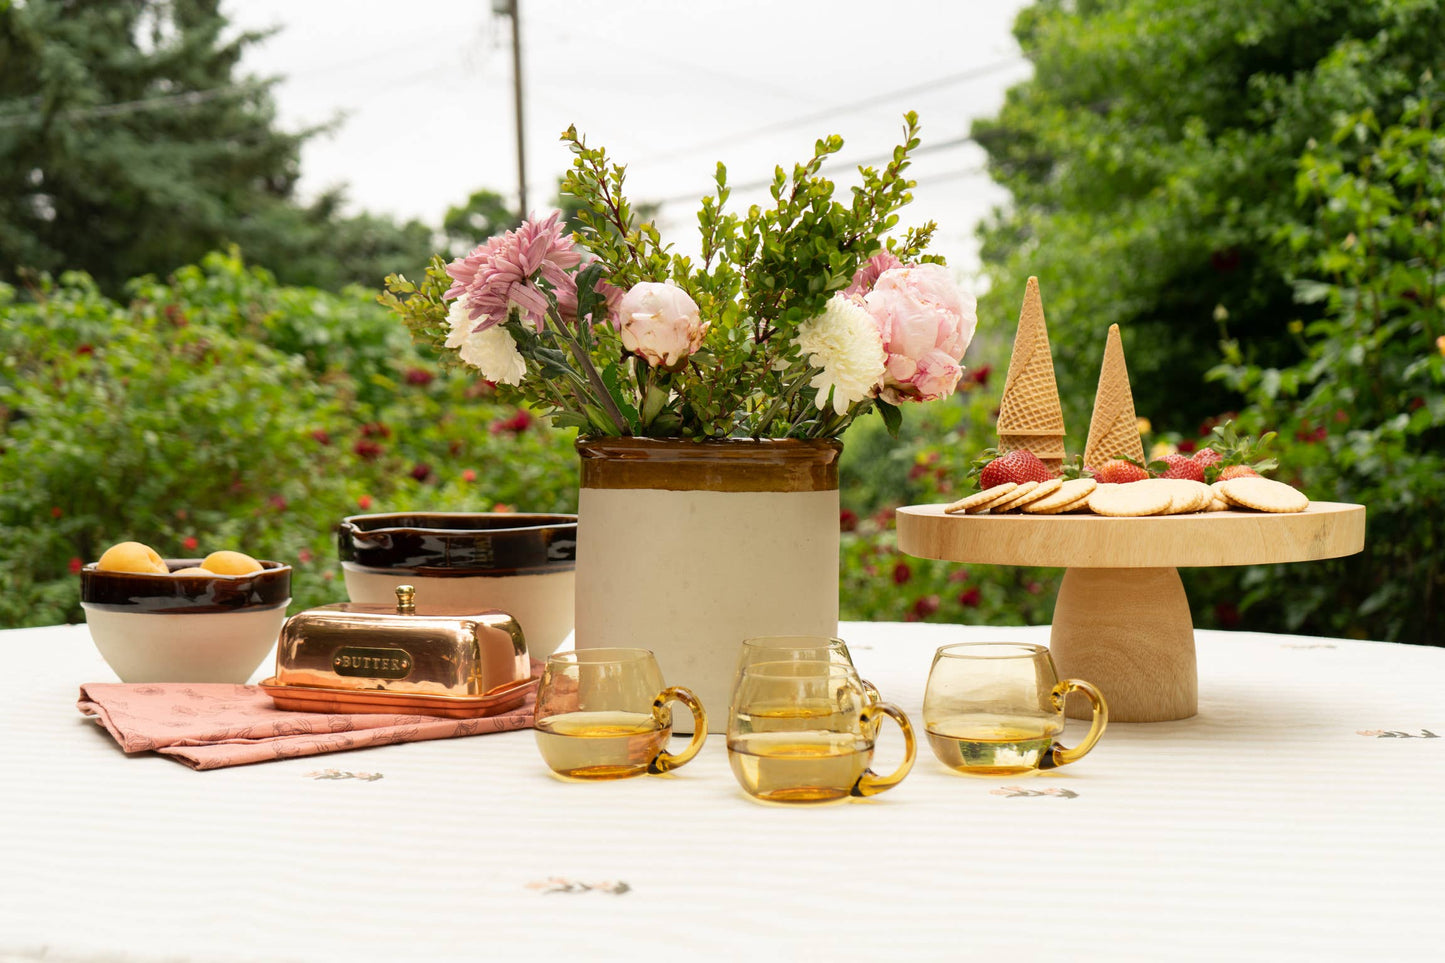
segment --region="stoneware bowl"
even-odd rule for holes
[[[354,603],[395,604],[397,585],[413,584],[417,604],[472,612],[496,608],[511,615],[522,629],[530,656],[545,660],[573,630],[577,516],[566,514],[490,513],[398,513],[349,516],[338,527],[338,549],[349,597]]]
[[[103,658],[123,682],[246,682],[275,645],[290,599],[291,566],[273,561],[262,561],[263,572],[240,576],[183,576],[96,570],[94,562],[81,570],[81,602],[92,639]],[[166,559],[171,572],[201,564],[199,559]]]

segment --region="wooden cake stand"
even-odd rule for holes
[[[1092,681],[1106,696],[1111,722],[1152,722],[1187,718],[1197,713],[1197,674],[1191,612],[1176,568],[1297,562],[1346,556],[1363,550],[1366,507],[1355,504],[1312,502],[1305,512],[1286,514],[1228,511],[1198,514],[1118,518],[1084,514],[1044,515],[1013,514],[947,515],[940,504],[899,508],[896,517],[899,549],[913,556],[969,563],[1067,568],[1057,596],[1049,648],[1062,676]],[[1076,719],[1089,717],[1088,703],[1070,701],[1068,714]]]

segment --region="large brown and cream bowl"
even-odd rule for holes
[[[104,659],[123,682],[246,682],[274,647],[290,600],[291,566],[273,561],[262,561],[263,571],[245,575],[184,575],[98,570],[93,562],[81,569],[81,603],[93,641]],[[171,573],[200,565],[198,559],[165,559]]]
[[[413,584],[418,604],[470,610],[498,609],[512,616],[522,631],[531,657],[545,660],[573,630],[577,516],[533,513],[398,513],[350,516],[338,527],[338,550],[348,594],[353,603],[393,604],[400,584]]]

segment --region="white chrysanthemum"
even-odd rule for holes
[[[835,294],[828,302],[822,314],[802,322],[796,343],[811,365],[822,370],[809,382],[817,390],[816,405],[820,410],[827,407],[831,391],[833,410],[841,416],[853,404],[868,398],[885,373],[886,359],[882,338],[872,317],[866,309],[841,294]]]
[[[462,361],[477,368],[487,380],[503,384],[518,385],[526,374],[526,364],[511,334],[499,323],[479,332],[471,331],[478,322],[469,318],[464,298],[458,298],[453,303],[448,314],[450,332],[445,344],[448,348],[456,348]]]

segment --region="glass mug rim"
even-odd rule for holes
[[[1049,648],[1040,644],[1004,641],[983,641],[955,643],[943,646],[936,650],[935,661],[944,658],[986,660],[1033,658],[1041,654],[1050,654]]]
[[[754,678],[785,680],[785,679],[809,679],[822,677],[824,673],[830,678],[837,677],[852,684],[856,688],[861,688],[861,682],[855,669],[848,665],[818,660],[778,660],[773,661],[749,663],[741,668],[738,674],[738,683],[745,675]],[[803,669],[809,670],[804,674],[798,674]]]
[[[595,665],[618,664],[648,660],[655,661],[655,655],[651,650],[638,647],[599,647],[555,652],[547,657],[546,662],[575,665]]]

